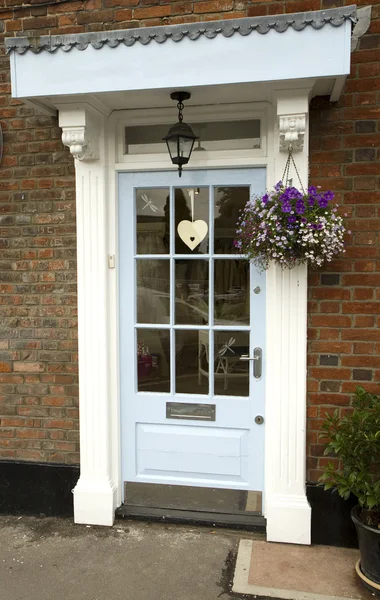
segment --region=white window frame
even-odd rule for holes
[[[255,166],[262,163],[267,157],[267,132],[269,103],[262,102],[246,103],[200,106],[185,106],[185,119],[191,126],[192,122],[204,123],[209,122],[247,120],[255,119],[260,120],[260,127],[261,147],[257,149],[222,150],[204,151],[198,159],[197,153],[192,153],[189,164],[186,168],[197,169],[202,168],[206,169],[210,168],[234,166]],[[167,153],[145,154],[135,154],[129,155],[124,153],[125,141],[125,128],[129,126],[168,125],[168,129],[176,120],[176,108],[173,102],[173,107],[169,108],[157,109],[118,111],[117,115],[112,115],[110,120],[114,126],[113,130],[116,142],[115,167],[117,171],[161,170],[174,168]]]

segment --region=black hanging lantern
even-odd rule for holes
[[[181,92],[173,92],[170,97],[174,100],[177,100],[178,116],[178,122],[170,128],[168,133],[163,139],[166,141],[171,160],[173,164],[178,165],[179,177],[182,175],[182,167],[189,162],[194,143],[197,138],[189,125],[183,122],[183,117],[182,113],[184,106],[182,101],[187,100],[192,96],[189,92],[179,91]]]

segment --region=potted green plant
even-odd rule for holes
[[[320,480],[324,484],[325,490],[332,488],[336,489],[340,496],[347,500],[352,493],[359,501],[352,511],[351,515],[357,530],[360,553],[360,559],[356,566],[357,573],[365,585],[374,592],[380,595],[380,397],[365,391],[362,387],[358,387],[351,403],[350,410],[344,410],[341,415],[337,409],[333,415],[328,415],[323,425],[324,437],[329,440],[324,455],[332,455],[336,458],[323,468],[324,472]]]

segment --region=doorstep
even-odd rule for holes
[[[355,571],[355,565],[359,557],[359,551],[355,549],[326,546],[304,546],[243,539],[240,541],[232,591],[237,593],[288,600],[326,600],[334,598],[334,600],[373,600],[373,595],[363,587],[357,578]]]

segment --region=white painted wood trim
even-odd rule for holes
[[[74,518],[76,523],[103,525],[113,525],[117,498],[118,483],[114,475],[119,461],[118,454],[119,439],[115,432],[115,421],[110,400],[110,342],[108,316],[109,300],[109,275],[107,258],[108,244],[107,217],[108,210],[107,203],[107,156],[106,121],[102,114],[90,111],[88,107],[77,105],[75,110],[60,111],[59,119],[63,132],[63,140],[70,141],[70,130],[81,133],[76,138],[86,141],[91,140],[99,150],[97,157],[80,152],[75,160],[76,175],[78,309],[80,436],[80,478],[74,490]]]
[[[307,269],[304,265],[291,270],[272,265],[267,273],[267,305],[266,309],[267,331],[266,415],[265,476],[266,480],[265,493],[268,541],[310,544],[311,510],[306,498],[305,486],[306,482],[306,328],[307,306]]]
[[[93,108],[78,105],[60,109],[60,125],[64,128],[85,127],[83,139],[98,137],[99,159],[76,160],[78,256],[79,348],[80,398],[81,475],[74,492],[75,522],[110,526],[113,522],[115,509],[121,502],[122,484],[120,470],[120,424],[118,291],[117,268],[109,270],[107,259],[110,253],[118,259],[116,169],[127,170],[124,164],[118,164],[117,116],[106,118],[100,113],[95,114]],[[306,267],[300,267],[287,272],[273,266],[267,273],[267,382],[266,399],[265,511],[269,541],[310,544],[310,510],[305,493],[306,435]],[[304,149],[295,156],[305,186],[308,172],[308,96],[310,88],[277,93],[274,98],[274,105],[268,108],[268,124],[267,133],[268,149],[267,156],[254,159],[253,164],[267,166],[268,188],[280,179],[287,156],[279,151],[278,116],[286,114],[305,114],[306,127]],[[212,167],[247,166],[227,157]]]
[[[267,335],[266,408],[265,479],[265,515],[267,519],[267,541],[307,544],[311,544],[311,510],[306,497],[306,394],[307,322],[307,267],[303,265],[290,270],[272,264],[267,273],[266,331]],[[273,150],[275,182],[281,180],[287,154],[279,150],[279,119],[283,115],[304,113],[306,126],[303,150],[294,154],[304,188],[308,182],[308,110],[310,90],[306,88],[277,94],[276,98],[278,122],[274,122]],[[299,187],[294,174],[293,185]]]

